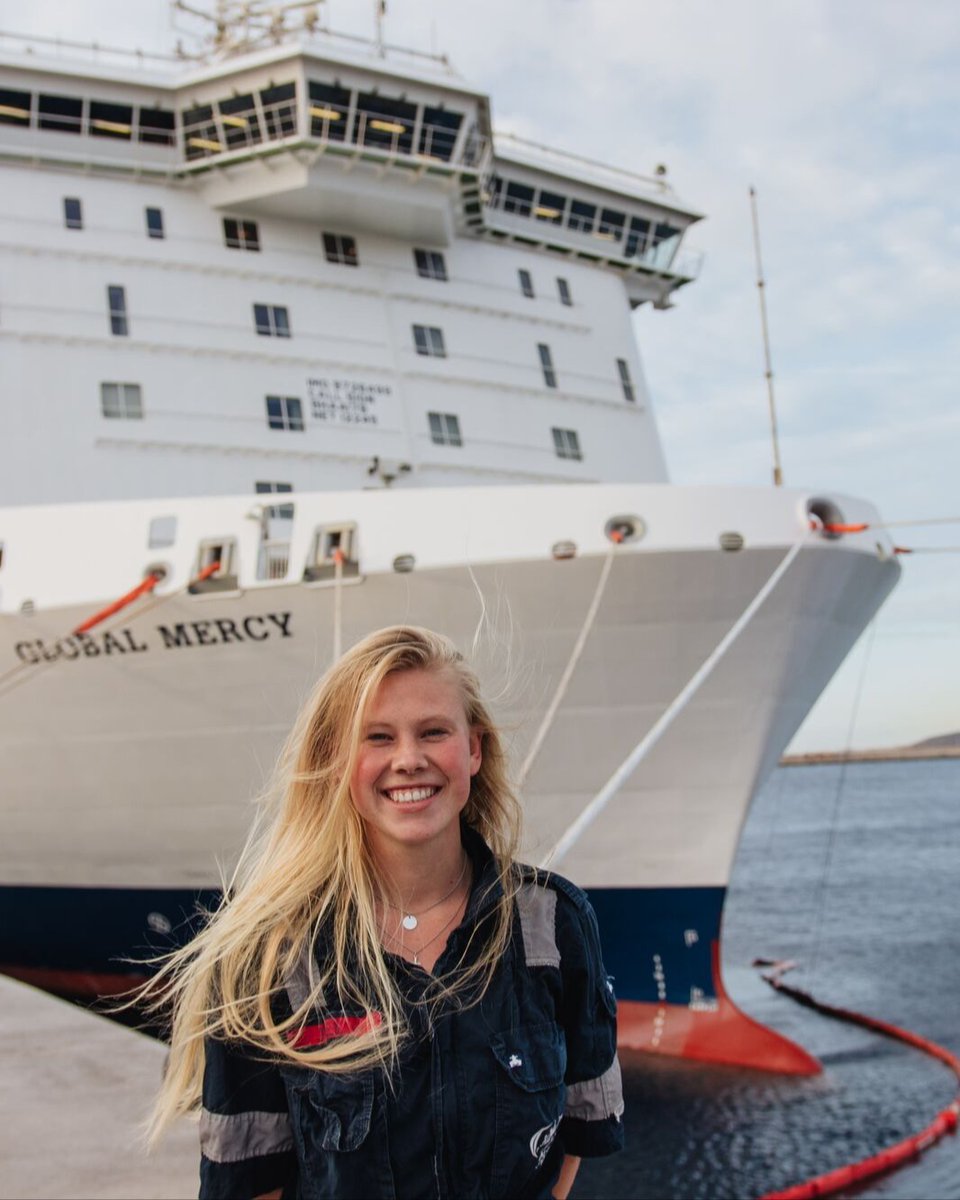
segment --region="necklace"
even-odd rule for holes
[[[457,904],[451,918],[429,939],[413,952],[413,957],[412,961],[414,965],[420,966],[420,955],[447,930],[465,909],[466,897]],[[397,935],[383,930],[383,936],[399,946],[402,953],[406,949],[402,931]],[[448,897],[453,893],[448,893]]]
[[[468,856],[464,852],[461,870],[453,886],[446,894],[429,906],[418,913],[413,913],[393,904],[389,904],[386,906],[402,914],[400,923],[405,930],[412,931],[418,927],[420,918],[449,899],[460,886],[467,868]]]

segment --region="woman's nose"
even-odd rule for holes
[[[401,737],[396,742],[393,765],[395,769],[407,772],[418,770],[426,765],[426,757],[418,740],[414,737]]]

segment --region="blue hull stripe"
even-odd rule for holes
[[[0,963],[10,967],[40,968],[97,973],[136,970],[135,963],[166,952],[186,942],[202,921],[202,913],[216,907],[221,894],[217,890],[0,886]],[[725,888],[593,888],[588,893],[598,915],[606,969],[614,978],[619,999],[688,1005],[693,988],[704,998],[715,997],[711,944],[718,939]]]

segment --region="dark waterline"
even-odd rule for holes
[[[960,1053],[960,923],[956,918],[956,891],[960,870],[960,761],[781,767],[754,804],[741,843],[724,917],[724,974],[733,998],[751,1015],[801,1043],[823,1062],[823,1075],[797,1079],[636,1054],[624,1055],[628,1150],[612,1159],[584,1164],[572,1196],[645,1200],[746,1200],[871,1154],[925,1127],[957,1092],[952,1074],[934,1060],[906,1046],[811,1012],[772,992],[749,966],[755,956],[795,958],[802,966],[789,979],[823,999],[906,1027]],[[918,1162],[856,1192],[865,1200],[960,1200],[960,1138],[954,1135],[927,1152]]]

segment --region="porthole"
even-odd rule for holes
[[[23,601],[20,607],[20,613],[25,616],[32,616],[35,612],[35,605],[32,599],[28,599]]]
[[[725,551],[734,552],[741,550],[744,545],[744,538],[739,532],[733,531],[722,532],[719,538],[720,547]]]
[[[556,560],[568,560],[574,558],[577,553],[577,544],[571,540],[561,540],[554,543],[551,549],[552,557]]]
[[[152,575],[157,577],[157,581],[158,585],[168,578],[171,569],[168,563],[153,563],[147,566],[144,572],[145,579]]]
[[[411,554],[401,554],[394,557],[392,565],[394,571],[400,573],[409,573],[413,571],[415,566],[415,557]]]
[[[605,536],[611,541],[618,544],[641,540],[646,534],[646,525],[643,519],[635,515],[617,515],[610,518],[606,523],[604,528]]]

